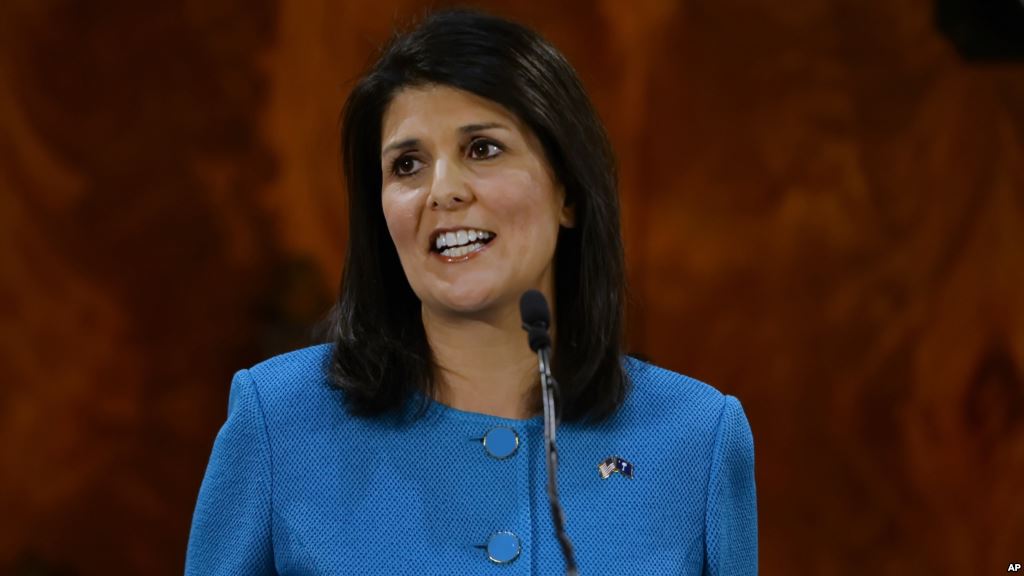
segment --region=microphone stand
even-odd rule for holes
[[[527,331],[529,347],[538,354],[544,417],[544,427],[548,484],[547,489],[556,534],[565,560],[567,576],[578,576],[577,569],[572,546],[564,527],[564,514],[560,504],[557,488],[557,469],[558,465],[557,450],[555,442],[558,419],[556,415],[556,406],[560,412],[560,402],[556,405],[557,384],[551,373],[550,364],[551,339],[548,330],[550,323],[550,311],[544,296],[539,290],[527,290],[520,299],[520,313],[522,320],[522,327]]]
[[[548,483],[547,490],[556,532],[566,563],[566,576],[578,576],[572,545],[564,528],[564,514],[560,504],[557,488],[557,471],[558,461],[556,443],[556,433],[557,421],[555,413],[556,408],[554,395],[557,383],[551,374],[549,360],[550,346],[545,346],[537,349],[542,391],[546,453],[547,459]]]

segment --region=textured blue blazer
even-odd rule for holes
[[[372,419],[353,418],[343,407],[341,393],[328,385],[329,344],[277,356],[235,375],[230,392],[228,416],[216,439],[194,513],[186,563],[186,575],[490,575],[565,574],[565,564],[556,539],[547,495],[542,416],[517,420],[461,411],[434,402],[424,418],[412,421],[400,414]],[[580,575],[753,575],[757,573],[757,522],[752,433],[739,401],[701,382],[628,357],[623,362],[634,387],[614,417],[598,425],[563,423],[558,430],[560,496]],[[404,416],[413,414],[415,402],[410,402]]]

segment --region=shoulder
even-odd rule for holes
[[[623,406],[623,426],[639,431],[644,435],[664,441],[666,437],[672,437],[676,456],[692,462],[698,462],[712,486],[749,476],[752,487],[754,442],[750,426],[739,399],[721,392],[710,385],[688,376],[671,371],[628,356],[624,365],[632,385],[629,396]]]
[[[704,401],[719,402],[724,399],[724,395],[711,385],[692,377],[669,370],[631,356],[624,356],[623,363],[626,373],[629,377],[634,389],[644,394],[668,394],[675,397],[681,397],[686,400],[700,402]]]
[[[644,412],[683,411],[700,413],[710,410],[716,412],[721,409],[726,399],[725,395],[713,386],[692,377],[669,370],[630,356],[625,356],[623,364],[630,383],[630,396],[627,400],[627,404],[632,404],[644,408]]]
[[[625,371],[630,381],[630,392],[621,409],[621,416],[629,421],[646,421],[663,428],[675,428],[685,435],[694,435],[713,440],[717,434],[723,419],[733,412],[742,413],[742,407],[735,397],[724,394],[713,386],[692,377],[672,371],[627,355],[624,359]]]
[[[245,370],[248,374],[267,419],[274,420],[300,415],[313,416],[312,412],[319,410],[336,410],[340,404],[339,391],[331,386],[329,372],[332,350],[332,344],[321,344],[293,351],[269,358]]]
[[[270,382],[282,383],[298,380],[314,380],[320,378],[326,378],[329,366],[332,348],[332,344],[319,344],[278,355],[265,360],[248,369],[254,379]]]

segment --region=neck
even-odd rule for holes
[[[432,351],[435,364],[434,373],[437,391],[436,400],[455,409],[514,419],[525,419],[538,415],[539,395],[537,356],[528,346],[526,333],[522,330],[518,310],[514,308],[503,310],[484,319],[450,315],[439,315],[423,306],[422,315],[425,332]]]

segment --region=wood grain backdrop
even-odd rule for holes
[[[935,30],[929,1],[582,1],[479,4],[537,27],[575,62],[613,137],[621,165],[627,255],[634,298],[628,322],[631,348],[742,398],[756,437],[763,575],[1003,574],[1007,563],[1024,558],[1024,65],[967,65]],[[14,0],[0,4],[0,367],[0,571],[6,574],[180,574],[192,508],[214,435],[224,416],[229,378],[235,369],[309,341],[309,329],[330,304],[340,271],[346,233],[344,195],[336,161],[338,113],[349,87],[394,26],[422,13],[427,3],[236,0],[129,3]]]

